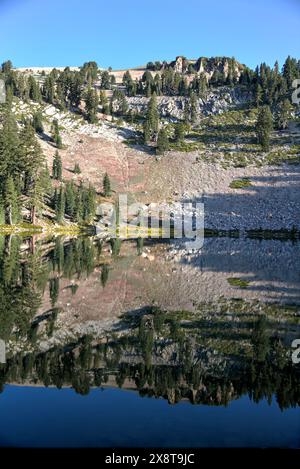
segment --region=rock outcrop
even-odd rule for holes
[[[230,73],[237,79],[239,78],[245,66],[241,64],[233,58],[223,57],[214,57],[210,58],[200,57],[197,61],[194,67],[197,73],[203,73],[206,77],[209,82],[215,72],[222,74],[226,79]]]
[[[190,62],[189,60],[182,56],[177,56],[175,61],[171,62],[170,65],[174,70],[176,72],[182,74],[182,73],[186,73],[188,70],[188,66]]]
[[[243,90],[239,87],[229,88],[231,87],[221,87],[207,92],[205,96],[197,99],[197,109],[199,116],[206,116],[216,114],[220,114],[225,111],[241,106],[253,99],[252,93],[248,90]],[[159,96],[157,99],[158,109],[161,116],[176,119],[183,119],[185,107],[188,102],[188,98],[179,96]],[[142,114],[146,112],[149,98],[139,96],[127,98],[128,107],[137,113]]]
[[[245,66],[239,63],[236,59],[227,57],[213,57],[209,58],[205,57],[201,57],[196,60],[190,60],[182,56],[177,56],[175,61],[169,63],[169,67],[170,67],[177,73],[182,74],[186,74],[190,72],[192,67],[193,73],[206,75],[205,76],[209,82],[215,73],[221,74],[226,80],[230,74],[234,79],[238,79],[245,67]]]

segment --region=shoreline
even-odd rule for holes
[[[237,229],[226,229],[204,228],[204,238],[229,238],[250,239],[273,240],[279,240],[283,241],[290,240],[296,242],[300,241],[300,230],[295,226],[291,229],[287,228],[275,229],[265,229],[261,228],[255,229],[245,229],[241,230]],[[99,236],[98,225],[90,225],[89,228],[85,227],[75,226],[70,227],[60,226],[51,227],[51,228],[35,225],[22,226],[18,225],[0,225],[0,236],[10,235],[31,236],[39,234],[68,235],[76,235]],[[140,238],[144,239],[165,241],[167,238],[162,237],[162,232],[151,234],[151,230],[149,227],[146,231],[148,236],[129,236],[125,237],[117,236],[117,239],[123,240],[136,239]],[[108,239],[110,234],[105,230],[103,231]],[[169,239],[176,240],[172,235]],[[184,237],[181,239],[189,239]],[[177,239],[180,243],[180,238]]]
[[[12,234],[19,235],[50,234],[87,234],[89,230],[87,227],[82,227],[77,225],[65,226],[54,226],[48,227],[42,225],[38,225],[26,224],[25,226],[21,224],[14,225],[0,225],[0,235],[8,235]]]

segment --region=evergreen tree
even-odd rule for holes
[[[36,81],[34,77],[31,74],[28,79],[29,97],[32,100],[36,102],[41,102],[42,97],[41,94],[39,86]]]
[[[66,214],[72,218],[73,218],[75,214],[76,198],[76,193],[75,188],[73,182],[67,182],[66,186],[65,197],[65,208]]]
[[[9,105],[6,105],[4,112],[2,128],[0,134],[0,182],[4,183],[5,179],[10,175],[16,175],[19,171],[20,146],[19,139],[17,124],[14,116]]]
[[[111,89],[111,78],[108,72],[106,70],[102,72],[101,77],[101,89],[107,90]]]
[[[52,178],[60,181],[62,180],[62,161],[60,156],[57,150],[56,150],[53,162],[52,171]]]
[[[32,124],[36,132],[41,133],[42,133],[44,129],[43,127],[42,116],[41,112],[37,111],[39,112],[34,113],[33,118]]]
[[[57,195],[57,197],[55,209],[56,220],[59,224],[60,223],[63,221],[65,212],[65,194],[63,186],[61,186],[59,191]]]
[[[147,140],[147,141],[154,138],[155,140],[158,131],[159,123],[159,115],[157,107],[157,102],[156,93],[153,93],[149,101],[146,116],[144,127],[144,139],[146,136]],[[146,144],[146,139],[145,142]]]
[[[270,144],[270,133],[273,127],[273,120],[271,111],[269,106],[264,105],[260,110],[258,116],[256,127],[256,133],[258,142],[261,146],[264,151],[268,151]]]
[[[103,192],[105,197],[109,197],[111,194],[111,186],[109,177],[107,173],[105,173],[103,180]]]
[[[151,139],[151,133],[150,124],[148,120],[146,119],[143,124],[143,133],[144,143],[149,143]]]
[[[13,65],[11,61],[10,60],[6,60],[8,61],[3,62],[1,66],[1,70],[3,74],[7,75],[12,71]]]
[[[165,129],[163,128],[159,131],[158,135],[156,152],[159,156],[160,155],[164,154],[164,152],[168,151],[169,147],[169,140]]]
[[[45,194],[45,188],[44,184],[45,182],[44,175],[44,171],[42,168],[35,176],[31,183],[28,194],[29,198],[29,202],[31,217],[31,223],[34,225],[36,222],[36,215],[38,215],[43,207]]]
[[[43,166],[44,162],[44,158],[41,147],[35,135],[33,127],[31,126],[29,122],[26,122],[20,134],[20,153],[19,162],[20,168],[24,174],[24,192],[27,196],[29,191],[35,183],[35,180]]]
[[[96,123],[97,121],[97,112],[99,101],[98,95],[96,90],[92,88],[89,88],[85,96],[85,105],[87,118],[90,123]]]
[[[71,105],[77,108],[80,104],[82,91],[81,92],[82,84],[82,78],[80,73],[73,74],[70,80],[69,95],[69,100]]]
[[[55,102],[55,80],[53,76],[53,72],[46,77],[42,90],[42,93],[45,100],[47,102],[51,104],[54,104]]]
[[[107,97],[104,91],[102,90],[101,89],[100,96],[100,104],[102,107],[102,113],[108,115],[110,112],[110,108]]]
[[[186,130],[186,126],[184,123],[180,122],[181,123],[176,124],[175,129],[175,135],[174,135],[176,143],[177,142],[182,142],[184,139]]]
[[[79,223],[81,223],[83,219],[83,203],[82,190],[79,189],[77,192],[76,198],[75,215],[75,220]]]
[[[60,135],[59,126],[57,119],[54,119],[52,125],[52,135],[53,141],[58,149],[62,149],[63,147],[62,140]]]
[[[55,103],[58,108],[63,111],[66,109],[66,96],[64,93],[61,83],[57,83],[55,95]]]
[[[288,123],[291,117],[291,115],[293,108],[288,99],[283,100],[278,106],[276,114],[276,126],[279,130],[283,130],[287,128],[288,127]]]
[[[47,163],[44,166],[44,168],[42,168],[40,176],[41,180],[41,184],[43,188],[44,195],[47,196],[52,196],[53,192],[52,184],[51,180],[50,173]]]
[[[10,176],[5,180],[4,196],[5,218],[7,224],[11,225],[17,222],[19,217],[18,197],[13,178]]]
[[[88,61],[90,62],[85,62],[81,68],[80,72],[86,82],[88,82],[92,84],[97,78],[98,74],[98,66],[96,62],[94,61]]]
[[[116,115],[123,116],[127,114],[128,108],[127,102],[126,98],[124,94],[121,90],[115,89],[112,96],[111,103],[111,113]]]
[[[87,222],[91,222],[93,219],[95,215],[96,209],[96,202],[95,204],[96,197],[96,193],[94,188],[93,188],[91,184],[87,189],[83,189],[83,220]]]
[[[297,60],[288,56],[283,66],[283,76],[286,80],[289,90],[292,86],[293,81],[299,77],[300,76],[300,72],[298,67]]]
[[[263,100],[263,90],[260,84],[258,83],[257,82],[255,93],[255,98],[256,106],[258,107],[262,104]]]
[[[52,208],[53,208],[55,212],[58,205],[58,189],[55,187],[52,199]]]
[[[197,119],[197,99],[195,93],[192,92],[190,98],[190,119],[191,123],[195,123]]]

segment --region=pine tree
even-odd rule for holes
[[[61,186],[58,194],[57,195],[57,199],[55,209],[56,220],[59,224],[60,223],[63,221],[65,212],[65,194],[63,186]]]
[[[278,108],[276,114],[276,126],[279,130],[283,130],[287,128],[288,127],[288,123],[291,118],[291,114],[293,109],[288,99],[286,99],[278,105]]]
[[[13,178],[10,176],[5,180],[4,197],[4,204],[6,217],[6,222],[10,225],[17,222],[19,217],[18,197]]]
[[[56,188],[55,187],[52,199],[52,208],[53,208],[55,212],[58,205],[58,189]]]
[[[143,126],[143,133],[144,143],[149,143],[151,138],[151,133],[150,124],[148,120],[145,120]]]
[[[81,99],[81,90],[83,81],[82,77],[79,72],[74,75],[72,75],[70,82],[69,96],[69,100],[71,105],[76,107],[76,108],[80,105]]]
[[[153,93],[149,101],[146,116],[144,128],[144,138],[145,136],[145,129],[146,131],[146,135],[147,139],[150,133],[150,137],[149,140],[154,138],[155,140],[158,131],[159,123],[159,115],[157,107],[157,102],[156,93]],[[145,142],[146,144],[146,139]]]
[[[1,70],[3,74],[7,75],[12,71],[13,65],[11,61],[10,60],[6,60],[8,61],[3,62],[1,66]]]
[[[106,70],[102,72],[101,77],[101,89],[109,90],[111,87],[111,78],[108,72]]]
[[[256,106],[258,107],[262,104],[263,100],[263,90],[260,84],[258,83],[256,87],[255,94],[255,98]]]
[[[36,81],[34,77],[31,74],[28,79],[29,97],[32,100],[36,102],[41,102],[42,97],[41,94],[39,86]]]
[[[73,182],[67,182],[66,186],[65,197],[65,201],[66,205],[65,210],[66,208],[66,214],[72,218],[73,218],[75,213],[76,199],[76,193],[75,188]]]
[[[100,103],[102,107],[102,113],[108,115],[110,112],[110,108],[107,97],[104,91],[102,90],[101,89],[100,96]]]
[[[45,101],[51,104],[54,104],[55,100],[55,80],[53,76],[53,74],[49,74],[46,78],[43,86],[42,93],[44,97]]]
[[[186,130],[186,126],[184,123],[180,122],[181,123],[177,123],[175,127],[175,131],[174,135],[176,143],[177,142],[182,142],[184,139]]]
[[[26,122],[20,134],[20,153],[19,162],[20,168],[24,174],[24,192],[27,196],[30,188],[35,182],[35,180],[40,171],[44,166],[44,158],[41,147],[37,139],[33,128],[28,121]]]
[[[258,142],[261,146],[264,151],[268,151],[270,144],[270,133],[273,127],[273,120],[271,111],[269,106],[263,106],[260,110],[258,116],[256,127],[256,133]]]
[[[60,156],[57,150],[56,150],[53,162],[52,171],[52,178],[60,181],[62,180],[62,161]]]
[[[111,194],[111,186],[109,177],[107,173],[105,173],[103,180],[103,192],[105,197],[109,197]]]
[[[88,222],[92,221],[95,215],[96,210],[96,206],[95,202],[96,198],[96,193],[94,188],[90,185],[87,189],[83,189],[83,217],[84,221]]]
[[[36,215],[38,215],[44,203],[45,191],[43,173],[43,169],[36,174],[34,179],[32,182],[28,193],[29,197],[29,202],[31,217],[31,223],[34,225],[36,222]]]
[[[128,108],[127,101],[125,95],[121,90],[115,89],[112,96],[111,101],[111,113],[116,115],[123,116],[127,114]]]
[[[64,111],[66,108],[66,96],[62,87],[61,83],[57,83],[55,95],[55,99],[56,105],[60,110]]]
[[[288,88],[291,88],[293,82],[299,75],[299,71],[298,67],[297,60],[288,56],[283,66],[283,75],[286,80]]]
[[[83,200],[81,186],[80,186],[77,192],[76,198],[75,215],[75,220],[79,223],[81,223],[83,219]]]
[[[44,129],[43,127],[42,116],[41,112],[35,112],[33,116],[33,120],[32,124],[36,132],[41,133],[42,133]]]
[[[159,156],[160,155],[164,154],[164,152],[168,151],[169,147],[169,140],[165,129],[163,128],[159,131],[158,135],[156,152]]]
[[[99,101],[97,92],[93,88],[89,88],[87,92],[86,91],[85,100],[86,112],[87,118],[90,123],[96,123],[97,119],[97,112]]]
[[[5,111],[4,111],[2,128],[0,134],[0,181],[4,182],[5,178],[11,175],[15,175],[19,172],[20,144],[19,140],[17,124],[14,116],[9,105],[6,105]]]
[[[53,193],[53,189],[51,180],[50,173],[47,163],[46,163],[41,171],[40,178],[41,176],[41,182],[43,189],[44,195],[47,196],[51,197]]]
[[[63,147],[62,140],[60,135],[59,126],[57,119],[54,119],[52,125],[52,137],[55,144],[58,149],[62,149]]]

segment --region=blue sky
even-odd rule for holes
[[[184,55],[190,58],[197,58],[201,56],[232,56],[252,67],[263,61],[273,65],[277,58],[281,65],[288,54],[300,59],[300,0],[144,0],[0,0],[0,62],[11,58],[15,66],[75,66],[89,60],[96,60],[101,67],[124,68],[143,64],[151,60],[172,60],[177,55]]]

